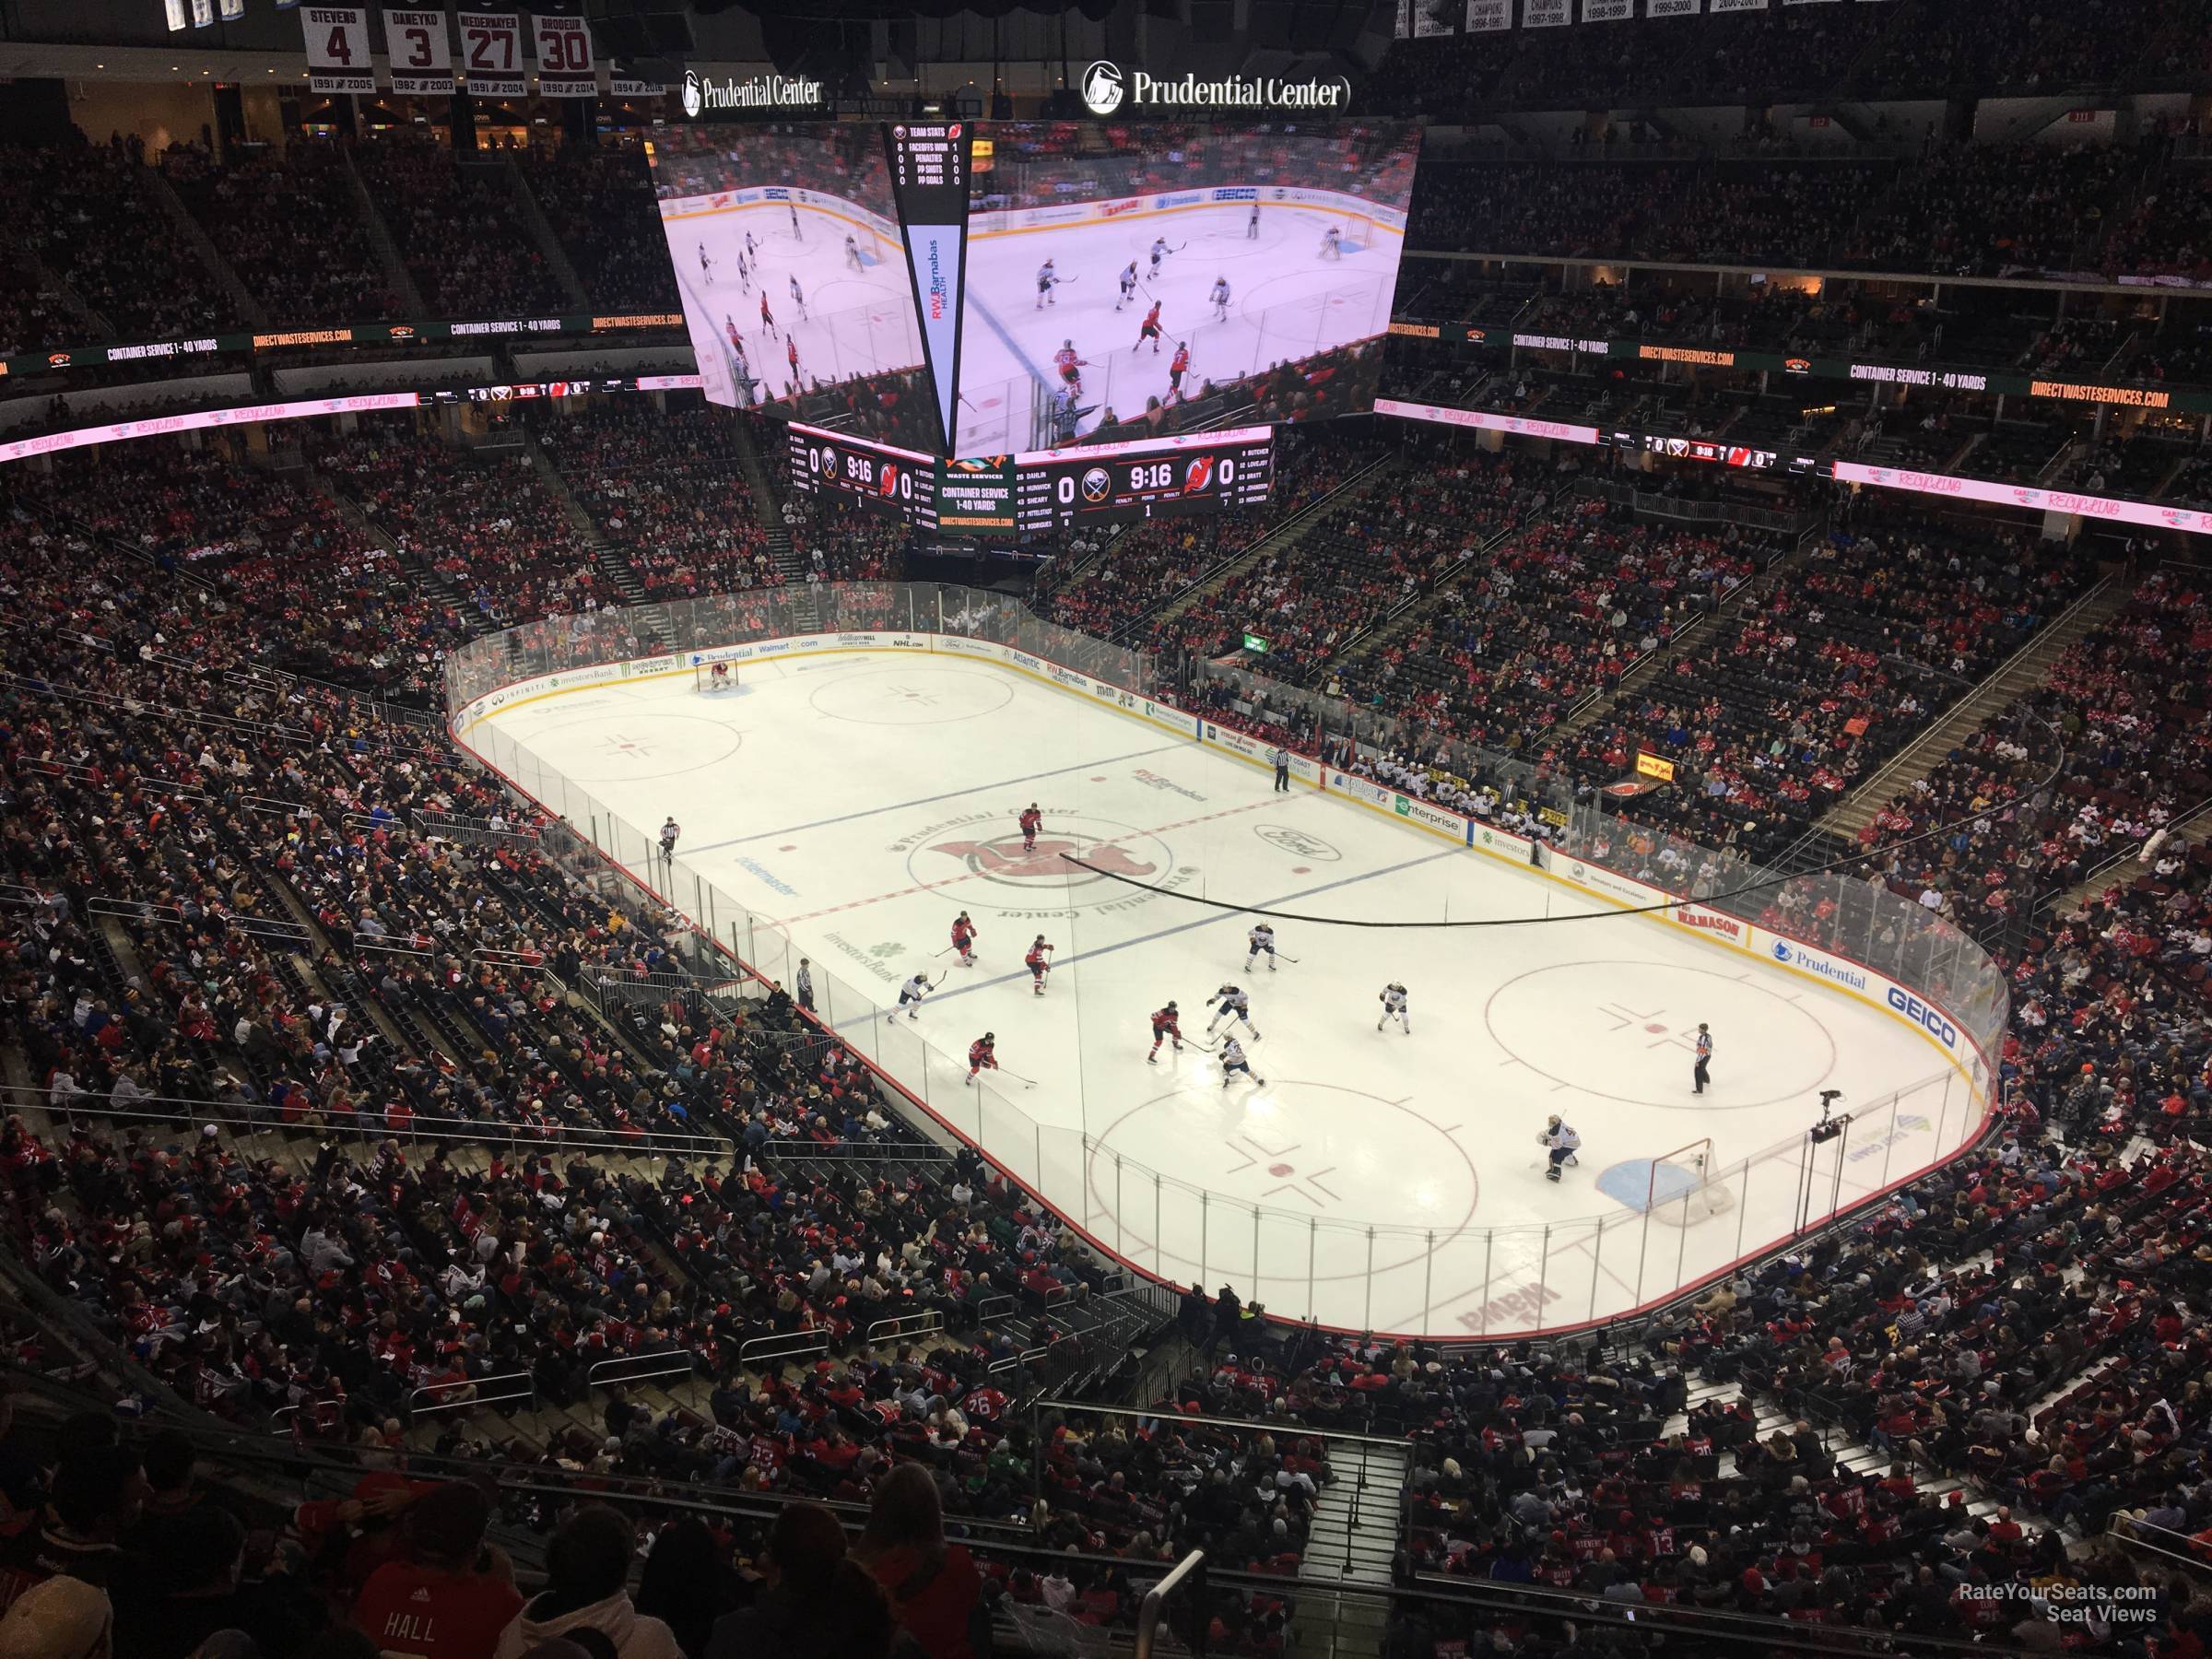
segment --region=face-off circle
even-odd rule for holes
[[[1011,814],[971,814],[939,822],[902,837],[888,849],[903,855],[908,875],[916,887],[942,887],[963,907],[989,906],[1004,914],[1065,915],[1075,910],[1096,912],[1110,906],[1124,909],[1162,897],[1149,887],[1181,888],[1197,873],[1179,867],[1171,847],[1159,835],[1129,825],[1058,809],[1046,801],[1040,804],[1044,827],[1028,849]]]
[[[872,673],[842,676],[824,682],[809,695],[809,706],[827,717],[866,724],[904,726],[935,724],[977,718],[1005,706],[1014,699],[1014,688],[1006,677],[918,664],[901,664]]]
[[[1652,961],[1614,960],[1559,963],[1519,974],[1498,987],[1484,1007],[1487,1030],[1501,1051],[1535,1076],[1594,1099],[1640,1105],[1726,1112],[1806,1099],[1834,1073],[1837,1056],[1833,1036],[1806,1000],[1766,982],[1768,974],[1747,960],[1741,975]],[[1689,1093],[1697,1026],[1707,1022],[1715,1044],[1715,1067],[1729,1081],[1727,1089],[1695,1098]],[[1743,1070],[1726,1071],[1731,1050],[1744,1056]]]
[[[1376,1228],[1373,1273],[1378,1277],[1419,1262],[1431,1247],[1441,1250],[1472,1225],[1480,1200],[1477,1172],[1453,1123],[1438,1121],[1407,1103],[1312,1080],[1273,1078],[1264,1090],[1223,1089],[1204,1057],[1187,1052],[1176,1061],[1196,1074],[1188,1088],[1148,1099],[1115,1118],[1092,1142],[1087,1168],[1087,1229],[1100,1238],[1135,1260],[1159,1253],[1163,1265],[1188,1278],[1202,1262],[1197,1188],[1206,1191],[1207,1265],[1226,1270],[1238,1259],[1232,1236],[1250,1257],[1253,1206],[1262,1210],[1263,1248],[1271,1252],[1317,1221],[1315,1281],[1367,1277],[1366,1229]],[[1352,1194],[1392,1194],[1388,1214],[1375,1213]],[[1157,1170],[1164,1180],[1156,1207],[1153,1174]]]

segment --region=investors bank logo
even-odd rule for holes
[[[1105,116],[1113,113],[1123,104],[1125,89],[1124,75],[1119,65],[1106,59],[1091,63],[1085,72],[1081,87],[1081,95],[1088,109],[1095,115]]]
[[[1085,70],[1078,90],[1085,105],[1094,116],[1110,116],[1128,106],[1131,112],[1144,113],[1198,108],[1260,110],[1346,111],[1350,103],[1351,83],[1340,75],[1301,78],[1234,76],[1208,79],[1191,74],[1163,77],[1141,69],[1127,69],[1110,60],[1096,60]]]

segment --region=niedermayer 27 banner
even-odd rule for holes
[[[888,129],[892,185],[914,290],[925,359],[935,387],[941,425],[943,454],[954,455],[955,415],[971,143],[966,123],[902,123]]]

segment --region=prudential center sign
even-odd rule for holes
[[[1141,69],[1128,69],[1110,60],[1097,60],[1087,68],[1079,84],[1080,97],[1092,114],[1103,117],[1124,112],[1133,114],[1196,108],[1340,112],[1349,108],[1350,82],[1341,76],[1300,79],[1235,76],[1204,80],[1194,74],[1162,78]]]

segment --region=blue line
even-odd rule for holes
[[[862,810],[796,826],[684,848],[686,857],[774,836],[801,831],[972,794],[980,790],[999,788],[1052,777],[1100,765],[1111,765],[1186,747],[1180,741],[1115,757],[1111,757],[979,785],[972,784],[941,794]]]
[[[1007,329],[986,304],[971,289],[962,297],[961,303],[971,308],[1006,347],[1009,352],[1042,390],[1052,392],[1051,384],[1044,373],[1032,362]]]
[[[1267,909],[1460,854],[1465,849],[1454,847],[1263,901],[1252,908]],[[1169,926],[1065,959],[1063,966],[1096,958],[1205,926],[1235,920],[1244,912],[1225,910],[1191,922]],[[1030,978],[1027,969],[929,995],[925,1006],[932,1007],[962,994]]]

